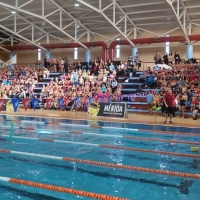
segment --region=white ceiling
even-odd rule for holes
[[[77,37],[90,31],[90,36],[101,35],[105,36],[105,40],[109,40],[107,34],[111,33],[117,36],[122,33],[124,33],[125,27],[125,20],[122,20],[125,15],[127,20],[126,34],[134,29],[134,24],[137,29],[137,36],[139,36],[139,32],[144,30],[146,31],[155,32],[158,30],[165,30],[174,29],[180,26],[174,13],[167,1],[173,1],[172,7],[177,11],[177,0],[116,0],[117,5],[121,8],[115,7],[115,22],[121,21],[114,27],[107,19],[108,17],[113,23],[113,6],[108,7],[104,12],[98,12],[92,8],[99,9],[99,1],[101,1],[102,9],[111,4],[113,0],[82,0],[92,7],[89,7],[79,2],[79,7],[75,7],[76,0],[44,0],[44,14],[45,20],[42,15],[42,0],[0,0],[0,41],[3,41],[3,38],[7,37],[6,35],[15,37],[15,41],[18,40],[26,41],[28,44],[30,40],[34,44],[38,42],[40,38],[44,36],[48,33],[52,37],[62,38],[65,36],[70,36],[72,40],[77,36]],[[186,26],[190,23],[194,25],[200,25],[200,0],[182,0],[186,9]],[[181,5],[178,12],[181,14],[183,10]],[[60,8],[62,11],[62,18],[60,21]],[[75,23],[72,23],[77,20],[78,24],[75,28]],[[16,31],[14,26],[15,22],[15,15],[16,17]],[[18,6],[19,9],[15,10],[14,6]],[[16,13],[12,15],[11,11],[15,11]],[[179,20],[183,23],[183,18]],[[129,33],[133,36],[133,32]],[[67,26],[68,28],[62,29]]]

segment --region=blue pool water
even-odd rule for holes
[[[14,131],[12,141],[5,142],[0,140],[0,149],[37,154],[84,159],[121,165],[125,165],[189,173],[195,174],[199,174],[200,170],[200,159],[194,158],[149,153],[99,147],[98,144],[104,144],[116,146],[155,150],[200,155],[200,154],[189,151],[190,146],[199,146],[181,143],[175,143],[164,141],[155,141],[143,140],[143,138],[161,139],[178,141],[195,142],[200,142],[200,129],[196,128],[191,129],[180,127],[156,126],[137,124],[77,120],[24,117],[1,116],[3,120],[0,121],[1,127],[1,138],[5,139],[9,139],[11,123],[13,124]],[[151,200],[199,200],[199,190],[200,179],[178,177],[166,175],[149,173],[116,168],[109,168],[59,160],[9,153],[0,153],[0,177],[7,177],[20,179],[80,190],[136,200],[142,200],[146,199]],[[90,199],[85,197],[40,189],[27,186],[4,182],[0,180],[0,199],[5,200],[14,199],[31,200],[86,199]],[[197,135],[161,134],[153,130],[189,133],[195,133]],[[55,142],[47,142],[33,139],[42,138],[55,140]],[[139,139],[123,138],[123,136],[131,136],[142,137]],[[99,129],[90,127],[90,125],[96,125],[103,127]],[[84,134],[71,134],[70,131],[82,132]],[[27,130],[23,127],[34,128],[34,130]],[[50,122],[57,122],[61,124],[47,124]],[[12,120],[20,120],[20,123],[12,122]],[[149,131],[137,130],[139,129],[145,129]]]

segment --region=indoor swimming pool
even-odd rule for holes
[[[103,199],[160,200],[199,200],[200,170],[200,154],[197,152],[191,152],[189,147],[200,147],[200,128],[190,128],[136,124],[112,122],[91,121],[45,118],[6,116],[2,115],[0,118],[1,129],[0,152],[0,200],[16,199],[25,200],[55,200],[94,199],[96,198]]]

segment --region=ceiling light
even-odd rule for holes
[[[75,7],[79,7],[79,3],[75,3],[74,5]]]
[[[15,11],[11,11],[12,15],[13,14],[17,13]]]

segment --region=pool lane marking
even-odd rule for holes
[[[54,191],[66,193],[74,195],[78,195],[80,196],[87,197],[95,199],[110,200],[126,200],[128,199],[117,197],[111,196],[103,194],[93,193],[94,192],[89,192],[81,190],[77,190],[75,189],[58,186],[47,184],[30,181],[20,179],[4,177],[0,176],[0,181],[12,183],[16,184],[29,186]]]
[[[150,173],[167,175],[174,176],[183,177],[200,179],[200,174],[196,174],[177,172],[176,171],[160,170],[156,169],[139,167],[135,166],[126,165],[109,163],[105,162],[101,162],[92,160],[86,160],[74,158],[66,157],[53,156],[49,155],[32,153],[16,151],[8,150],[4,149],[0,149],[0,152],[5,153],[13,154],[18,155],[22,155],[36,157],[54,160],[60,160],[68,162],[74,162],[88,165],[101,166],[99,167],[115,168],[129,170],[134,171],[145,172]]]
[[[89,125],[86,125],[82,124],[84,125],[80,124],[73,124],[63,123],[59,123],[59,125],[64,126],[82,126],[89,127]]]
[[[112,129],[125,130],[135,131],[150,132],[164,134],[174,134],[188,136],[199,136],[200,138],[200,134],[196,133],[189,133],[179,132],[165,131],[155,130],[139,129],[126,128],[114,127],[103,126],[93,125],[76,124],[71,124],[55,122],[48,122],[46,123],[50,125],[54,125],[71,126],[75,126],[73,125],[80,126],[84,126],[93,128],[97,128]],[[33,123],[33,121],[23,120],[19,121],[21,120],[10,120],[13,122],[31,123]],[[45,124],[45,122],[42,122],[34,121],[34,123],[43,124]],[[1,118],[0,121],[2,121]],[[5,121],[7,120],[2,120]]]
[[[73,131],[69,131],[69,133],[74,134],[84,134],[96,136],[96,135],[98,136],[102,136],[102,137],[104,136],[115,137],[129,139],[139,140],[150,141],[160,142],[171,143],[187,144],[190,145],[200,145],[200,142],[185,141],[183,140],[169,140],[165,139],[149,138],[142,137],[132,136],[127,136],[117,135],[101,134],[91,133],[79,132]]]
[[[118,149],[129,151],[143,152],[148,153],[160,154],[164,155],[168,155],[182,157],[186,157],[200,159],[200,155],[196,154],[190,154],[180,153],[164,151],[154,150],[146,149],[136,148],[120,146],[111,145],[103,144],[94,144],[90,143],[76,142],[69,141],[57,140],[42,138],[23,137],[21,137],[23,136],[13,136],[13,138],[21,139],[32,140],[39,140],[45,142],[65,143],[68,144],[82,145],[91,146],[99,147],[103,148]],[[7,135],[0,135],[1,136],[6,137],[10,137]]]
[[[165,139],[151,138],[142,137],[132,136],[113,135],[108,134],[104,134],[90,133],[79,131],[62,131],[61,129],[61,133],[62,132],[73,134],[81,134],[97,136],[104,137],[112,137],[119,138],[132,139],[136,140],[153,141],[157,142],[172,143],[184,144],[191,145],[200,145],[200,142],[196,142],[180,140],[169,140]],[[36,130],[33,128],[28,128],[25,127],[22,129],[27,130]],[[38,129],[41,130],[47,131],[49,129]],[[52,134],[50,133],[40,133],[43,134]]]
[[[34,123],[40,124],[44,124],[45,122],[31,121],[25,120],[21,120],[22,123],[30,123],[34,124],[32,123],[36,124]]]

